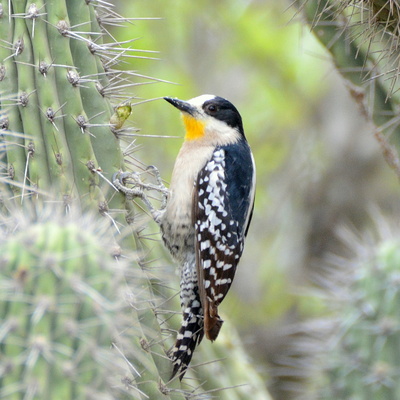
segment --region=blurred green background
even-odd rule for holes
[[[240,331],[242,338],[277,399],[289,399],[302,389],[295,381],[282,383],[281,376],[292,375],[301,352],[291,345],[299,336],[293,324],[324,315],[325,307],[319,296],[313,294],[315,288],[332,289],[326,270],[333,254],[347,256],[349,244],[338,238],[337,231],[344,225],[355,231],[362,231],[371,224],[371,210],[377,207],[390,216],[397,210],[398,182],[383,160],[378,145],[372,137],[372,129],[363,119],[333,67],[328,54],[318,44],[289,1],[226,0],[193,2],[185,0],[120,0],[115,3],[123,16],[148,19],[134,19],[130,29],[112,29],[112,34],[119,40],[137,39],[131,47],[156,53],[136,53],[146,58],[134,58],[124,67],[137,73],[174,83],[153,82],[137,77],[136,102],[166,96],[188,99],[206,93],[216,94],[227,98],[235,104],[243,117],[246,135],[255,155],[258,181],[255,210],[243,257],[230,293],[221,308],[221,316],[229,315]],[[129,124],[140,130],[135,136],[137,158],[146,164],[156,164],[167,183],[183,136],[183,130],[178,113],[161,99],[135,106]],[[323,332],[323,326],[314,325],[315,330]],[[297,369],[307,375],[303,364]],[[157,253],[158,244],[150,243]]]

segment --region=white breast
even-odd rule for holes
[[[180,151],[175,165],[173,171],[170,187],[170,193],[164,217],[171,221],[176,221],[177,224],[182,223],[186,220],[191,223],[191,217],[192,203],[194,184],[199,172],[211,157],[214,149],[212,146],[200,146],[187,140],[183,145]]]

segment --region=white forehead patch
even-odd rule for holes
[[[206,94],[193,98],[189,100],[188,99],[188,103],[196,107],[196,108],[201,109],[203,104],[207,101],[215,98],[216,96],[214,95]]]

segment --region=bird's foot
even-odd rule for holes
[[[151,214],[155,222],[160,223],[161,216],[166,206],[168,195],[168,188],[166,188],[162,181],[161,176],[158,170],[155,166],[148,166],[145,172],[151,173],[154,177],[156,181],[156,184],[150,183],[146,183],[141,180],[140,173],[136,172],[127,172],[119,171],[114,174],[112,178],[112,183],[120,192],[124,193],[127,198],[132,200],[138,198],[143,202]],[[156,209],[150,201],[146,192],[155,191],[161,194],[161,205],[160,209]]]

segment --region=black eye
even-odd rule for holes
[[[212,104],[207,106],[207,110],[212,113],[217,111],[217,106]]]

